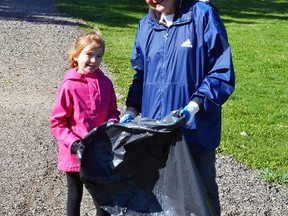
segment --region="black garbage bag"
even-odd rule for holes
[[[213,211],[211,207],[197,170],[182,134],[181,128],[185,125],[185,121],[184,117],[179,117],[178,113],[175,111],[160,121],[142,118],[123,124],[107,122],[94,129],[82,139],[82,143],[84,147],[80,153],[81,160],[80,173],[81,178],[85,186],[95,201],[105,210],[114,215],[131,215],[170,216],[202,216],[213,215]]]

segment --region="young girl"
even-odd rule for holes
[[[72,50],[69,54],[69,62],[71,69],[67,72],[61,85],[58,91],[58,95],[55,106],[52,112],[50,120],[51,126],[51,130],[58,142],[59,151],[58,160],[58,170],[66,172],[68,189],[67,212],[68,216],[80,215],[80,204],[82,199],[83,189],[83,185],[79,174],[80,164],[76,154],[79,142],[86,134],[94,128],[107,121],[119,121],[119,116],[120,112],[117,110],[116,97],[112,82],[99,68],[101,63],[105,48],[105,44],[100,31],[98,30],[83,34],[78,37]],[[100,207],[95,203],[97,210],[97,215],[108,215]]]

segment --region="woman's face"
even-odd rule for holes
[[[177,8],[177,0],[146,0],[146,2],[152,9],[157,11],[162,14],[167,15],[171,14],[175,12]]]

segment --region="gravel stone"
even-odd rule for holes
[[[1,162],[0,171],[1,184],[0,189],[0,215],[11,216],[19,215],[56,216],[65,215],[66,207],[66,176],[57,170],[57,145],[50,131],[49,122],[49,117],[56,98],[56,91],[62,80],[64,73],[68,70],[67,53],[75,39],[80,33],[81,21],[69,17],[57,11],[53,0],[1,0],[0,9],[0,63],[1,67],[0,72],[0,106],[1,130],[0,137],[2,149],[0,153]],[[222,215],[263,215],[268,216],[277,215],[288,215],[287,185],[271,185],[262,180],[258,171],[247,169],[243,164],[236,162],[232,156],[225,156],[217,155],[217,179],[219,186],[222,210]],[[91,197],[85,189],[82,207],[82,215],[95,215],[95,211]],[[103,65],[103,70],[111,76],[107,67]]]

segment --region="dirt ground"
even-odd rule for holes
[[[54,2],[49,0],[40,1],[36,0],[0,1],[0,33],[1,55],[0,62],[1,66],[0,73],[0,100],[1,132],[0,137],[2,149],[0,153],[1,160],[0,215],[65,215],[66,189],[66,179],[64,174],[57,171],[57,146],[49,128],[49,117],[56,98],[56,91],[68,66],[67,61],[67,51],[79,32],[78,27],[80,23],[57,13],[54,6]],[[85,195],[86,199],[83,214],[95,215],[91,197]]]
[[[49,122],[49,117],[56,98],[56,91],[68,67],[67,60],[67,51],[79,32],[79,22],[63,15],[56,11],[53,0],[0,0],[0,42],[1,46],[0,53],[0,103],[1,131],[0,135],[1,145],[0,158],[2,159],[0,169],[0,215],[50,215],[65,215],[66,189],[66,177],[56,169],[57,163],[57,145],[50,131]],[[218,155],[217,164],[217,179],[219,186],[223,215],[288,215],[287,188],[282,185],[271,185],[263,181],[257,171],[247,169],[244,165],[237,162],[231,157]],[[89,194],[85,190],[82,215],[95,215],[95,211]]]

